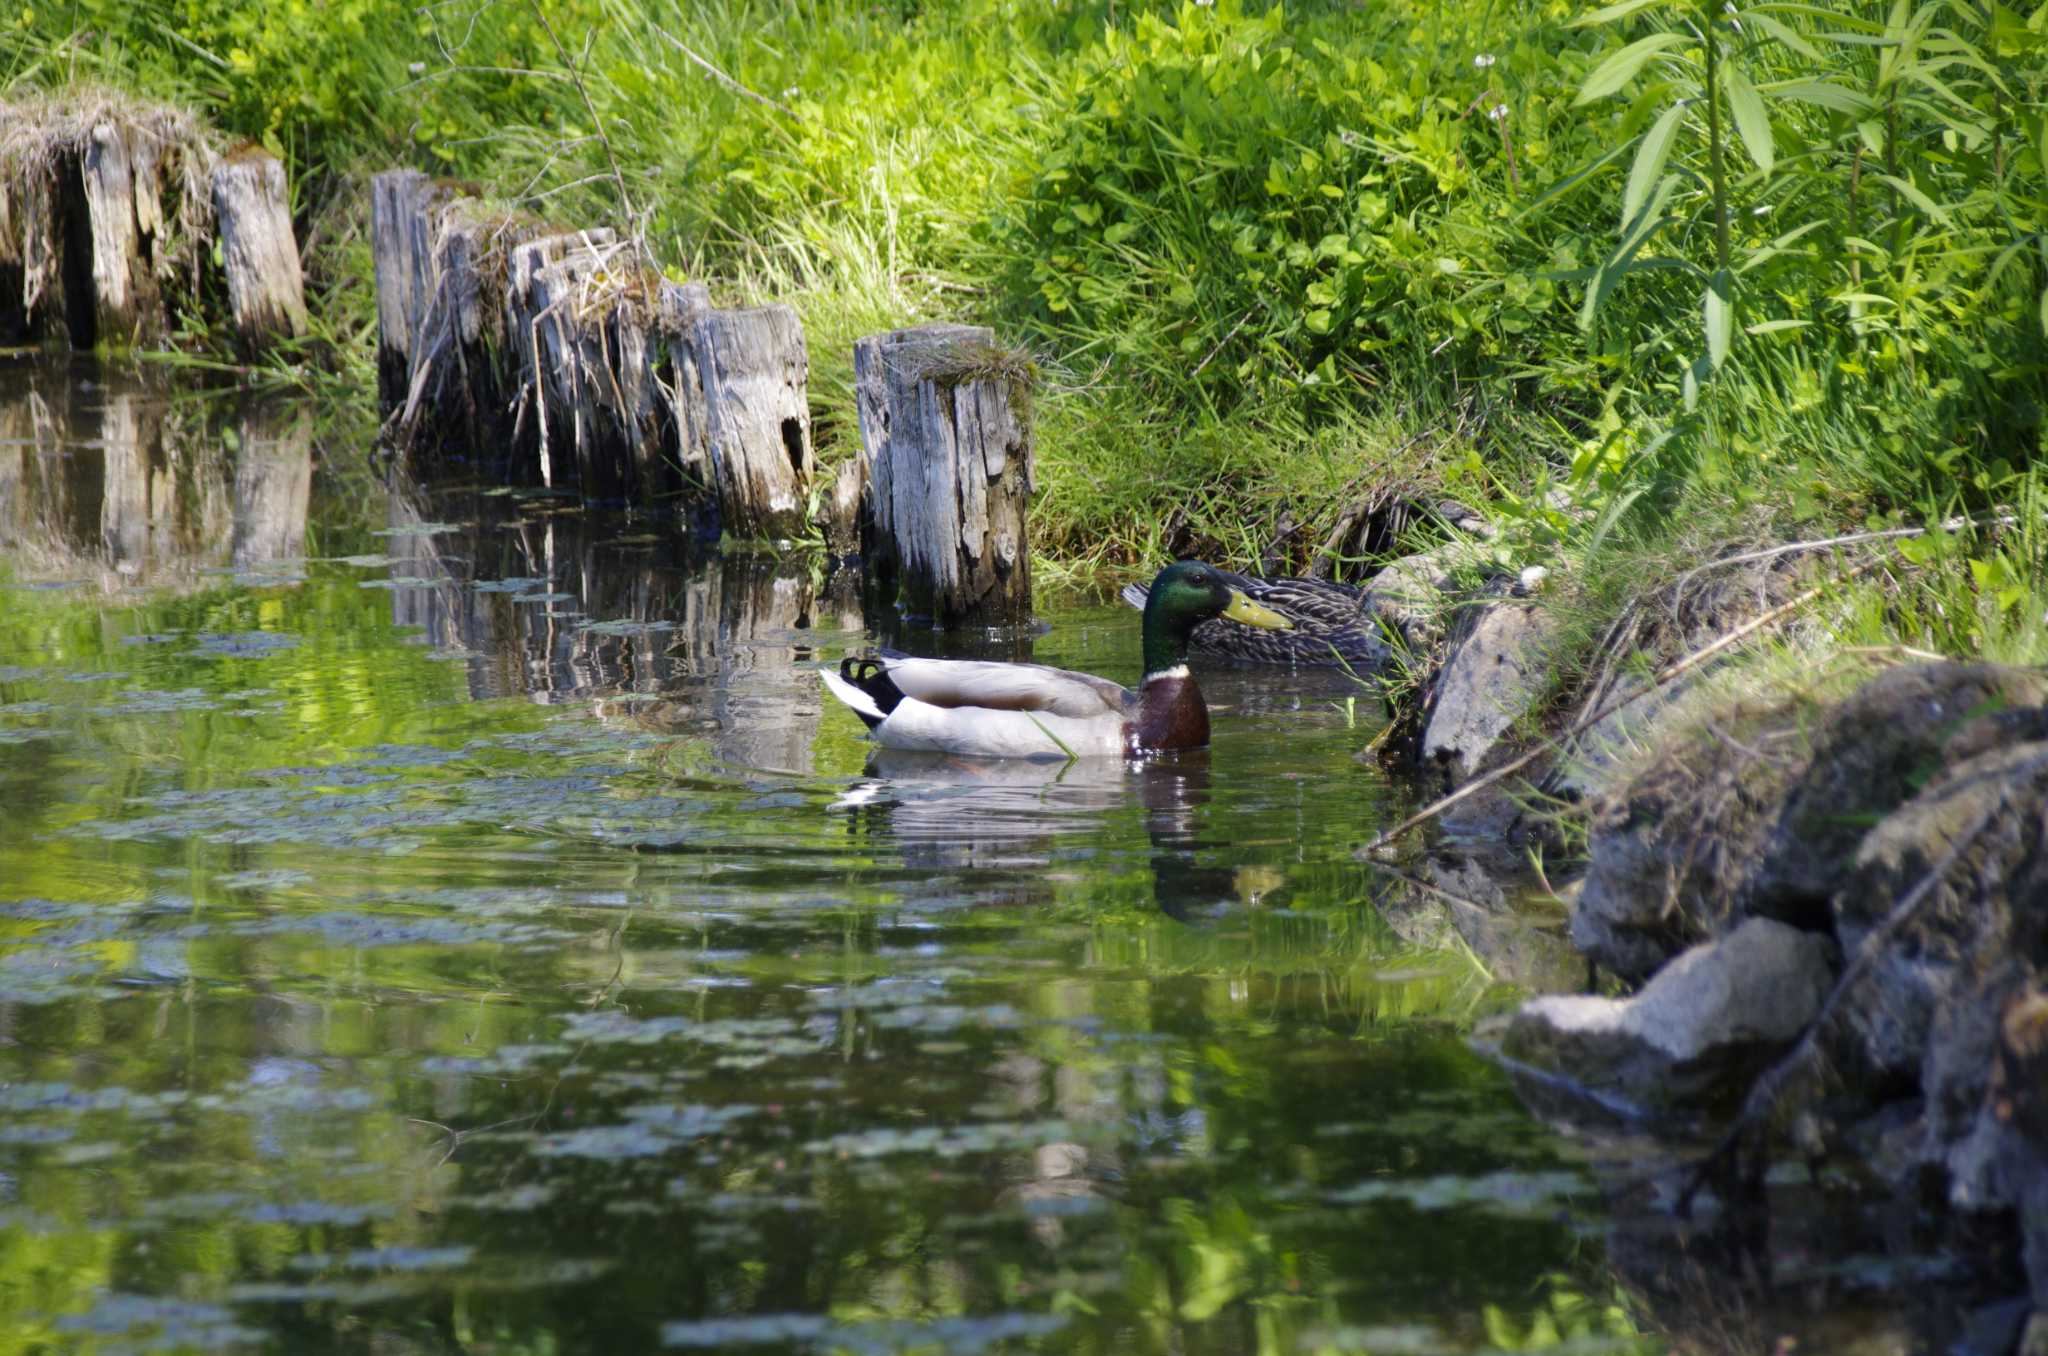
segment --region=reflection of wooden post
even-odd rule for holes
[[[150,560],[152,456],[140,399],[124,390],[107,394],[101,407],[101,436],[103,464],[103,485],[101,503],[101,538],[109,564],[118,572],[131,578],[140,575]]]
[[[12,394],[0,402],[0,550],[15,550],[33,540],[28,497],[30,482],[34,392],[32,387]]]
[[[275,157],[253,144],[233,154],[214,169],[212,189],[232,317],[244,351],[258,351],[277,339],[300,336],[308,327],[299,252],[292,230],[283,164]]]
[[[697,318],[694,347],[700,370],[706,425],[706,445],[718,488],[721,518],[729,535],[744,538],[793,538],[804,529],[806,488],[814,469],[807,395],[808,359],[801,323],[795,311],[784,304],[750,309],[705,311]]]
[[[302,556],[310,490],[312,429],[311,414],[304,409],[268,404],[247,408],[240,423],[240,445],[235,467],[233,524],[233,564],[238,568]]]
[[[855,345],[856,396],[868,485],[862,533],[870,575],[883,590],[893,588],[898,606],[906,615],[930,619],[943,627],[1028,623],[1031,605],[1026,514],[1035,483],[1028,413],[1029,364],[994,347],[992,331],[980,327],[937,325],[867,337]]]

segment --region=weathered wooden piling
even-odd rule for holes
[[[180,109],[88,94],[0,102],[0,342],[49,342],[80,349],[160,344],[169,330],[169,302],[181,295],[197,306],[218,293],[201,284],[211,265],[206,245],[218,232],[223,246],[232,319],[248,350],[305,327],[303,288],[286,203],[282,166],[260,150],[219,163],[213,134]]]
[[[1029,621],[1031,606],[1027,512],[1035,481],[1028,405],[1031,374],[1029,363],[996,347],[991,330],[974,326],[932,325],[862,338],[855,345],[855,387],[867,487],[863,502],[861,541],[871,586],[909,617],[929,619],[941,627],[1018,625]]]
[[[66,242],[67,248],[89,250],[93,313],[92,342],[122,347],[146,345],[159,341],[165,329],[163,298],[151,262],[161,217],[153,161],[146,151],[142,157],[131,156],[129,129],[110,121],[95,124],[77,160],[78,185],[86,210],[86,238],[82,245],[74,233]],[[145,232],[143,222],[153,223]]]
[[[413,343],[426,313],[429,239],[427,225],[436,207],[452,194],[425,174],[409,169],[373,175],[371,187],[371,223],[373,268],[379,325],[378,365],[380,401],[387,410],[404,406],[413,382]]]
[[[774,305],[740,310],[709,310],[699,315],[693,332],[703,398],[707,449],[727,530],[735,536],[765,538],[798,536],[805,524],[805,488],[815,471],[807,397],[808,357],[800,321],[792,307]]]
[[[285,171],[279,159],[252,144],[234,152],[213,170],[211,186],[232,318],[244,351],[260,351],[278,340],[304,335],[308,329],[300,256],[291,225]]]
[[[398,445],[417,462],[456,454],[502,461],[508,473],[603,501],[682,509],[715,500],[722,529],[742,538],[791,537],[803,531],[812,458],[807,393],[808,359],[800,323],[789,307],[715,310],[703,285],[670,283],[648,267],[638,248],[603,229],[564,232],[485,206],[410,170],[373,178],[373,233],[379,296],[380,390]]]

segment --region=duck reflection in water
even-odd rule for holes
[[[1209,750],[1198,749],[1131,762],[1110,759],[1050,760],[968,757],[878,748],[866,763],[867,780],[850,789],[834,807],[848,812],[854,835],[893,841],[907,866],[919,872],[947,872],[951,892],[961,870],[1003,871],[1001,883],[992,880],[982,902],[1033,905],[1052,903],[1058,884],[1084,871],[1118,877],[1135,875],[1136,861],[1118,848],[1074,842],[1134,803],[1141,809],[1153,901],[1164,914],[1184,922],[1231,903],[1258,903],[1280,880],[1269,868],[1220,865],[1203,832],[1212,791]]]

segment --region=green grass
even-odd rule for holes
[[[2048,394],[2048,20],[1966,0],[1736,8],[1661,0],[1597,12],[1555,0],[1248,3],[770,0],[463,0],[417,12],[352,0],[292,10],[245,0],[161,9],[80,0],[33,10],[1,71],[43,85],[90,76],[185,100],[291,157],[328,329],[311,356],[359,365],[371,335],[358,190],[365,171],[402,159],[470,177],[560,220],[626,222],[673,274],[703,277],[727,301],[788,300],[805,318],[824,459],[852,449],[851,341],[863,333],[935,319],[984,321],[1039,361],[1037,550],[1074,568],[1150,564],[1182,551],[1248,564],[1270,544],[1283,511],[1298,521],[1285,563],[1303,567],[1347,494],[1399,479],[1494,503],[1509,562],[1583,557],[1586,606],[1607,606],[1602,578],[1735,534],[1808,535],[2039,500],[2040,425]],[[1929,612],[1902,594],[1880,609],[1901,632],[1927,630],[1948,647],[2032,646],[2018,616],[2040,617],[2037,539],[1960,541],[1923,566],[1961,593]],[[1590,513],[1574,520],[1542,504],[1555,485]]]

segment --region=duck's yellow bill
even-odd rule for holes
[[[1292,629],[1292,623],[1285,617],[1254,602],[1240,590],[1232,589],[1231,602],[1221,616],[1245,625],[1263,629],[1285,630]]]

